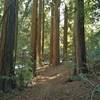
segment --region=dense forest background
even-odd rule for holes
[[[28,87],[29,85],[33,86],[32,81],[33,80],[38,76],[38,70],[47,66],[50,68],[55,67],[53,68],[59,69],[59,68],[55,66],[58,66],[62,67],[62,65],[67,68],[66,70],[72,69],[71,70],[71,74],[68,79],[69,81],[76,80],[76,78],[80,76],[82,74],[86,75],[92,73],[92,76],[95,76],[95,80],[97,78],[100,72],[100,0],[0,0],[0,90],[4,92],[8,92],[13,89],[19,88],[21,90]],[[48,99],[42,99],[45,100],[50,100]],[[25,99],[20,99],[23,100]],[[36,99],[31,99],[34,100]],[[54,99],[49,99],[52,100]],[[64,100],[66,99],[61,99]]]

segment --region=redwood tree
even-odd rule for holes
[[[36,49],[37,35],[37,12],[38,0],[33,0],[33,4],[32,13],[32,21],[31,34],[31,41],[32,51],[32,55],[33,69],[33,76],[36,76]]]
[[[51,52],[50,57],[51,55],[50,60],[52,62],[49,62],[53,65],[55,65],[59,64],[59,12],[60,0],[53,0],[52,3],[51,17]]]
[[[66,61],[67,59],[67,49],[68,43],[67,39],[68,31],[68,10],[66,4],[65,5],[64,18],[64,35],[63,40],[64,38],[63,43],[63,61]]]
[[[75,21],[74,25],[75,29],[74,34],[75,32],[75,47],[76,45],[75,49],[77,50],[75,50],[76,54],[76,62],[80,72],[87,73],[88,71],[86,64],[86,53],[85,40],[84,25],[84,0],[76,0],[75,3]]]
[[[0,44],[0,89],[4,91],[6,91],[14,88],[15,87],[15,83],[14,76],[15,76],[14,71],[14,56],[15,46],[14,46],[16,41],[15,36],[16,38],[17,28],[17,13],[18,15],[17,10],[18,12],[17,5],[17,0],[5,0],[4,11],[5,16],[4,17],[2,27],[1,41]]]
[[[44,61],[44,30],[45,18],[44,5],[45,1],[44,3],[44,0],[42,0],[42,31],[41,40],[42,38],[41,42],[42,40],[41,47],[41,60]]]
[[[43,1],[44,0],[39,0],[38,5],[38,14],[37,19],[38,17],[37,22],[37,59],[38,65],[42,65],[42,57],[41,59],[42,55],[42,17],[43,7],[43,3],[42,5]]]

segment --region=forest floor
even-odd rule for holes
[[[86,87],[82,81],[74,80],[76,81],[68,81],[69,76],[71,75],[71,71],[65,66],[63,65],[59,65],[61,66],[54,67],[50,67],[46,66],[42,67],[39,69],[38,70],[38,74],[36,78],[32,81],[33,86],[26,88],[25,89],[21,91],[17,90],[16,91],[12,96],[5,100],[100,100],[100,94],[96,94],[92,99],[90,99],[91,93],[91,88],[87,85],[89,87]],[[4,100],[2,99],[0,99],[0,100]]]

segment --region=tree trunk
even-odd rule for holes
[[[38,7],[38,18],[37,23],[38,21],[38,25],[37,29],[38,27],[37,34],[38,34],[37,37],[37,61],[39,66],[42,65],[41,52],[42,54],[41,50],[42,50],[41,44],[42,46],[41,42],[42,38],[41,40],[42,34],[42,22],[41,24],[42,20],[42,0],[39,0],[38,4],[39,2]]]
[[[53,10],[54,12],[54,7],[52,3],[51,10],[51,29],[50,42],[50,63],[52,66],[53,53],[53,20],[54,14]]]
[[[42,2],[42,33],[41,40],[42,38],[41,42],[42,40],[42,47],[41,45],[42,52],[41,50],[42,55],[41,53],[42,63],[44,62],[44,27],[45,19],[44,6],[44,0]]]
[[[17,0],[5,0],[5,4],[4,13],[6,10],[6,14],[4,18],[2,28],[2,32],[0,50],[0,78],[1,76],[0,85],[0,89],[4,91],[7,91],[14,88],[15,87],[15,83],[14,76],[15,78],[14,71],[14,52],[13,52],[15,48],[15,45],[14,47],[16,40],[15,42],[15,38],[17,30],[17,13],[18,15],[17,10],[18,10],[17,7]]]
[[[63,61],[66,61],[67,59],[67,48],[68,44],[67,37],[68,33],[67,35],[68,29],[68,10],[66,4],[65,5],[64,18],[64,35],[63,40],[64,38],[63,43]]]
[[[38,0],[33,0],[33,4],[32,13],[32,21],[31,34],[31,41],[32,51],[32,55],[33,69],[33,77],[36,76],[36,61],[37,63],[36,58],[36,50],[37,46],[36,48],[37,36],[37,10]]]
[[[51,18],[52,22],[51,20],[52,24],[51,22],[52,27],[50,28],[52,28],[51,31],[52,29],[51,34],[51,47],[52,45],[51,50],[51,64],[54,65],[54,66],[59,64],[59,15],[60,17],[59,12],[60,0],[54,1],[56,0],[53,0],[53,4],[52,7],[53,5],[52,12],[52,20]]]
[[[86,66],[86,55],[85,40],[84,25],[84,0],[76,0],[75,3],[76,10],[75,13],[75,36],[76,48],[75,52],[76,50],[76,59],[77,65],[79,69],[79,71],[83,73],[87,73],[88,71],[87,67]]]

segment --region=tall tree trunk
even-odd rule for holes
[[[41,39],[42,44],[41,49],[42,49],[41,54],[42,62],[43,64],[44,58],[44,30],[45,18],[44,5],[44,0],[42,0],[42,36],[41,37],[42,41]]]
[[[37,63],[36,58],[36,49],[37,35],[37,10],[38,0],[33,0],[33,4],[32,13],[32,21],[31,34],[31,41],[32,51],[32,55],[33,69],[33,77],[36,76],[36,61]]]
[[[52,3],[51,10],[51,29],[50,42],[50,63],[52,66],[53,53],[53,24],[54,14],[53,10],[54,12],[54,5]]]
[[[15,33],[15,40],[14,49],[13,53],[14,51],[14,62],[16,65],[17,52],[17,45],[18,33],[18,1],[16,4],[16,27],[15,25],[16,29],[15,31],[16,35]]]
[[[86,66],[86,55],[85,40],[84,25],[84,0],[76,0],[75,3],[76,10],[75,13],[75,36],[76,48],[75,52],[76,50],[76,59],[77,65],[79,69],[79,71],[83,73],[87,73],[88,71],[87,67]]]
[[[54,65],[58,65],[59,63],[59,16],[60,16],[59,12],[60,0],[55,0],[57,1],[53,0],[53,4],[52,13],[52,17],[51,21],[52,19],[52,24],[50,25],[54,25],[50,28],[52,28],[51,31],[52,29],[51,34],[51,47],[52,45],[51,50],[51,64]]]
[[[63,61],[66,61],[67,59],[67,48],[68,44],[67,37],[68,33],[67,35],[68,29],[68,10],[66,4],[65,5],[64,18],[64,35],[63,40],[64,38],[63,43]]]
[[[15,76],[14,73],[14,51],[15,47],[14,49],[15,45],[14,47],[15,43],[15,38],[17,30],[16,31],[17,27],[17,13],[18,15],[17,10],[18,10],[17,7],[17,0],[5,0],[5,4],[4,13],[6,10],[6,14],[4,18],[2,28],[2,32],[0,50],[0,78],[1,76],[0,85],[0,89],[3,89],[1,90],[6,91],[14,88],[15,86],[15,81],[13,77]]]
[[[41,42],[42,38],[41,39],[42,35],[42,22],[41,24],[42,20],[42,2],[44,1],[40,0],[39,0],[38,4],[39,2],[38,7],[38,22],[37,20],[38,24],[38,25],[37,29],[38,27],[37,34],[38,34],[37,37],[37,59],[38,65],[42,65],[42,58],[41,57],[42,53],[41,50],[42,52],[42,47],[40,46],[42,46]]]
[[[78,66],[76,65],[77,61],[76,60],[76,43],[75,39],[76,41],[75,37],[76,39],[75,32],[73,32],[73,57],[74,55],[73,59],[74,65],[73,75],[77,75],[78,73]],[[75,24],[75,23],[74,22],[74,24]],[[74,26],[75,28],[75,25]]]

